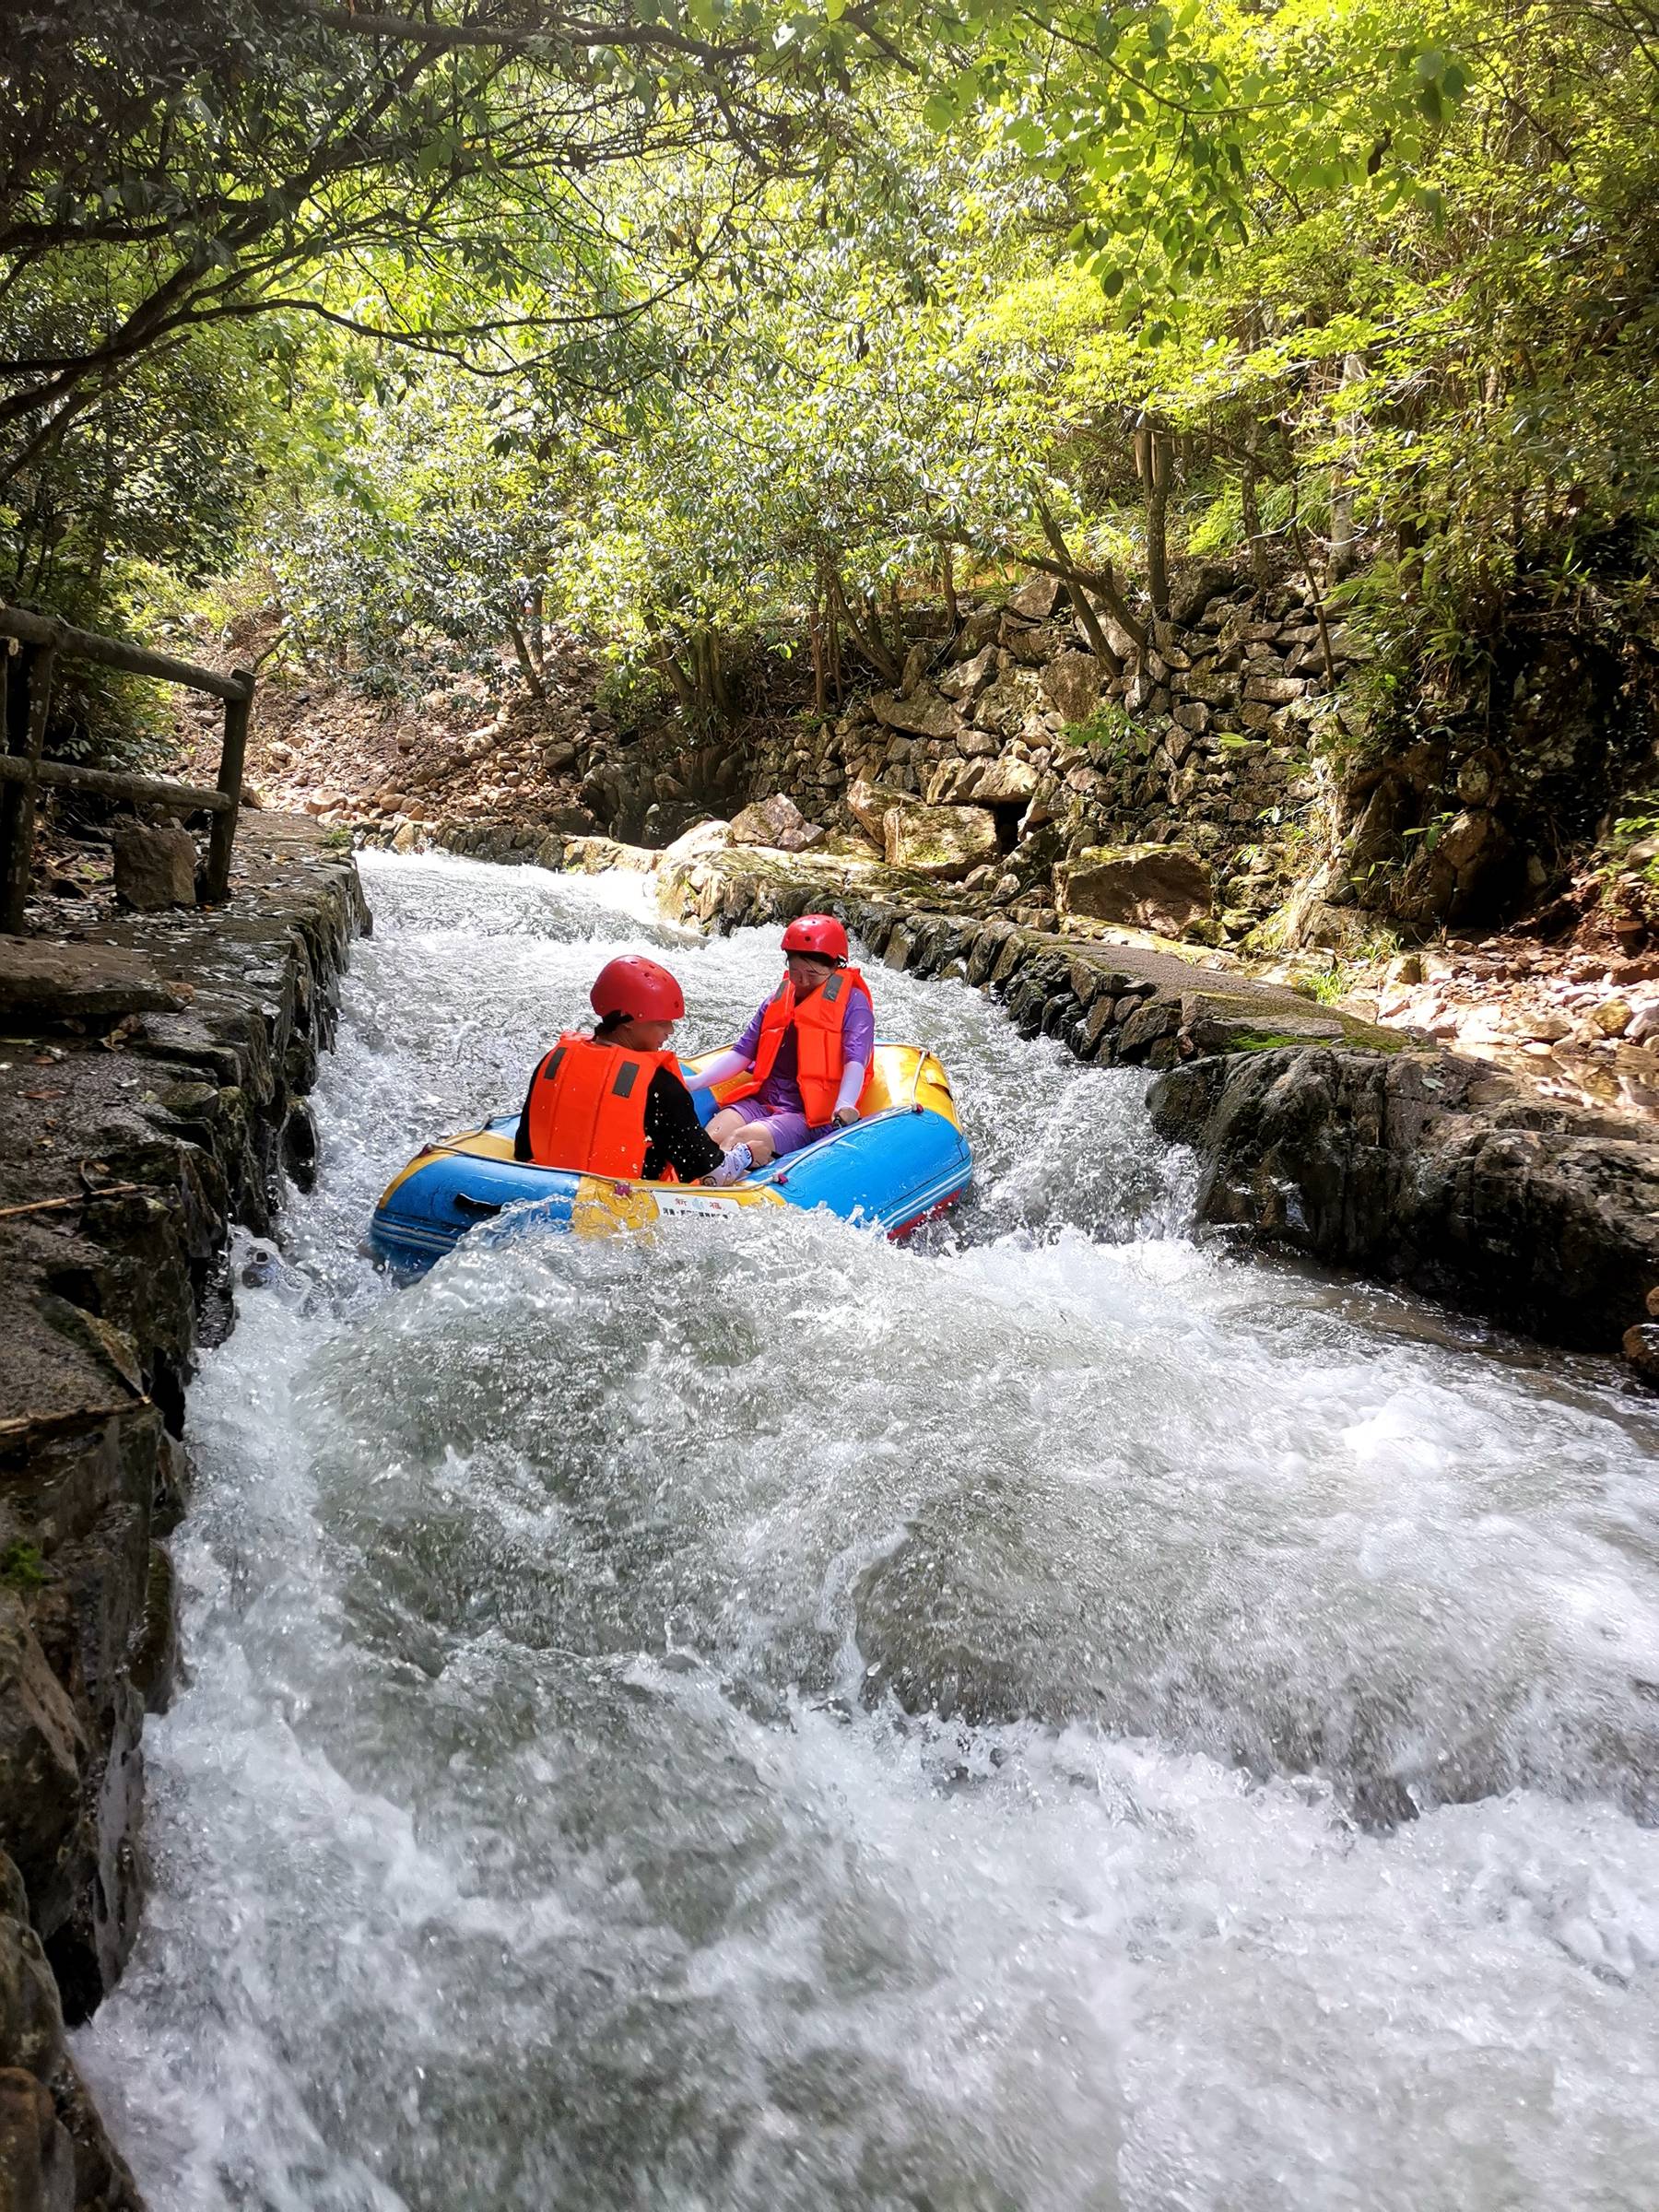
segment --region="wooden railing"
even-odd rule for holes
[[[37,795],[41,787],[94,791],[141,806],[206,812],[212,817],[208,853],[200,890],[204,904],[220,904],[227,899],[255,677],[241,667],[226,676],[21,609],[0,606],[0,639],[15,641],[0,656],[0,933],[21,935],[33,855]],[[83,660],[206,693],[224,700],[224,733],[217,788],[209,790],[178,782],[44,760],[41,754],[55,672],[59,660]]]

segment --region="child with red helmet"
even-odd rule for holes
[[[708,1124],[709,1135],[724,1146],[741,1145],[762,1165],[859,1119],[858,1103],[875,1051],[875,1019],[869,989],[858,971],[847,965],[848,943],[844,926],[832,916],[808,913],[789,924],[782,936],[786,971],[777,992],[759,1007],[737,1043],[693,1078],[694,1088],[724,1087],[726,1101]]]

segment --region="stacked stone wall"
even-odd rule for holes
[[[856,804],[860,785],[935,807],[980,810],[993,818],[995,846],[969,875],[971,894],[1021,924],[1044,926],[1056,915],[1055,865],[1092,847],[1172,843],[1194,853],[1214,883],[1209,911],[1184,933],[1215,943],[1241,943],[1289,898],[1323,830],[1324,786],[1311,748],[1314,723],[1335,711],[1337,687],[1359,665],[1364,648],[1343,626],[1322,629],[1312,607],[1288,587],[1261,594],[1212,574],[1194,580],[1167,622],[1153,622],[1145,652],[1107,619],[1103,628],[1126,668],[1115,676],[1095,654],[1062,586],[1040,578],[1000,605],[971,607],[956,631],[914,639],[900,685],[856,694],[835,717],[758,721],[689,752],[678,727],[600,742],[585,789],[614,832],[664,841],[698,813],[727,814],[782,791],[827,830],[854,839],[873,828]]]
[[[0,1397],[0,2206],[132,2208],[139,2200],[75,2072],[63,2030],[93,2011],[126,1964],[146,1894],[142,1724],[171,1696],[179,1646],[168,1538],[188,1502],[183,1403],[198,1342],[229,1326],[224,1253],[233,1224],[269,1232],[283,1173],[308,1180],[316,1141],[305,1098],[333,1032],[350,935],[369,922],[354,866],[312,826],[245,815],[231,903],[218,912],[129,917],[86,942],[0,944],[0,1004],[9,1048],[0,1067],[0,1321],[8,1348]]]

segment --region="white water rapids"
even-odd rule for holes
[[[189,1406],[198,1494],[177,1538],[190,1682],[146,1737],[156,1886],[133,1967],[76,2049],[156,2212],[549,2212],[550,2207],[915,2212],[1561,2212],[1659,2202],[1659,1425],[1604,1367],[1496,1345],[1404,1300],[1199,1248],[1183,1236],[1184,1171],[1149,1135],[1136,1076],[1083,1069],[962,987],[874,973],[880,1029],[941,1052],[977,1149],[977,1193],[951,1228],[907,1249],[812,1216],[680,1224],[650,1243],[544,1241],[453,1255],[412,1288],[376,1277],[358,1249],[378,1187],[424,1136],[517,1104],[529,1068],[612,950],[669,945],[691,1009],[683,1049],[728,1040],[775,977],[775,932],[704,944],[671,938],[610,887],[459,862],[364,860],[377,934],[355,952],[339,1047],[322,1076],[320,1185],[287,1206],[283,1255],[249,1253],[236,1332],[206,1359]]]

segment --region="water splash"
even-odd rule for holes
[[[132,1972],[76,2046],[157,2205],[183,2207],[1645,2207],[1658,2183],[1659,1867],[1650,1815],[1659,1656],[1652,1419],[1593,1364],[1500,1348],[1407,1301],[1219,1256],[1183,1241],[1184,1167],[1150,1139],[1135,1076],[1082,1070],[959,987],[875,974],[882,1029],[933,1042],[951,1069],[981,1163],[974,1205],[924,1246],[900,1250],[814,1217],[675,1226],[650,1247],[555,1241],[452,1256],[413,1290],[393,1292],[356,1249],[380,1181],[422,1136],[500,1106],[613,950],[665,947],[688,990],[689,1046],[728,1039],[774,976],[771,936],[683,942],[628,903],[639,890],[429,860],[372,865],[377,937],[359,951],[343,1039],[322,1085],[323,1177],[191,1401],[202,1492],[179,1540],[193,1682],[147,1739],[159,1887]]]

